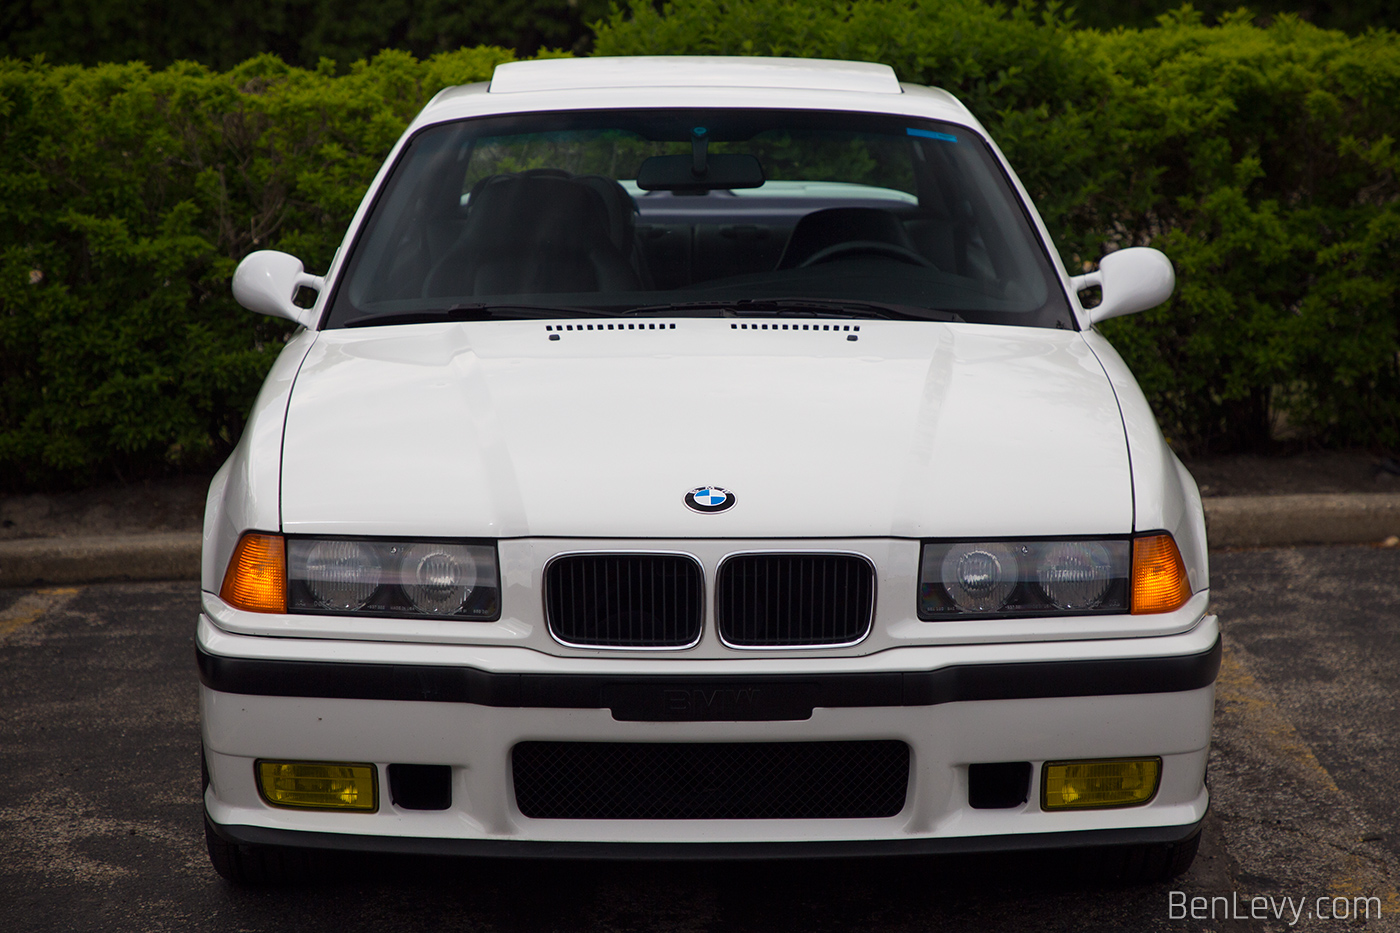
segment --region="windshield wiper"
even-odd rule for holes
[[[964,319],[955,312],[897,304],[835,299],[790,297],[792,298],[707,300],[638,307],[622,313],[630,315],[649,314],[668,314],[706,316],[708,312],[718,311],[725,317],[830,317],[959,322]]]
[[[615,316],[614,312],[594,309],[527,305],[488,304],[458,304],[445,308],[433,308],[382,314],[368,314],[347,320],[342,327],[356,327],[439,322],[477,321],[507,319],[541,319]]]

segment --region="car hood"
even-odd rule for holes
[[[443,536],[718,537],[992,536],[1124,533],[1133,527],[1130,467],[1118,403],[1100,364],[1077,332],[1002,326],[882,321],[777,324],[727,319],[686,319],[616,324],[528,322],[452,323],[336,330],[319,334],[295,381],[284,434],[281,512],[285,532]],[[725,513],[697,514],[682,502],[687,491],[711,483],[733,492],[736,504]]]

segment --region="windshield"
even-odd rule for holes
[[[738,110],[542,112],[476,119],[426,128],[407,145],[358,236],[330,311],[328,327],[480,315],[609,315],[642,313],[864,315],[1073,328],[1069,306],[1028,218],[986,143],[966,128],[905,117],[833,112]]]

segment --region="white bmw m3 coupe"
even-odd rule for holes
[[[1091,275],[1069,276],[1024,188],[978,121],[946,91],[901,83],[885,65],[790,59],[677,57],[553,60],[502,64],[489,83],[444,89],[410,125],[373,182],[324,278],[283,252],[254,252],[238,267],[233,292],[246,308],[298,322],[207,499],[198,641],[207,841],[214,866],[229,879],[251,883],[298,877],[316,850],[616,858],[762,858],[1094,847],[1119,877],[1166,878],[1189,865],[1209,802],[1204,780],[1221,643],[1209,604],[1205,524],[1196,484],[1166,445],[1139,387],[1095,322],[1162,304],[1175,286],[1171,263],[1151,248],[1111,251]],[[1087,309],[1078,294],[1093,285],[1103,300]],[[292,300],[302,287],[318,292],[310,308]]]

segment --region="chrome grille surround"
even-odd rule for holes
[[[726,647],[745,650],[761,650],[850,647],[867,638],[873,625],[878,574],[874,563],[865,555],[851,551],[798,551],[751,551],[728,554],[719,563],[715,585],[715,608],[717,635]],[[826,617],[813,620],[811,611]],[[748,618],[741,616],[747,602]],[[788,618],[772,619],[775,612]],[[735,577],[736,573],[747,574],[747,578]]]
[[[544,566],[542,593],[544,613],[551,637],[560,644],[572,648],[624,650],[682,650],[696,646],[704,635],[706,577],[701,563],[693,554],[673,551],[599,551],[560,552],[549,559]],[[632,634],[623,636],[623,627],[632,627]],[[619,615],[631,615],[631,619],[615,618]]]

